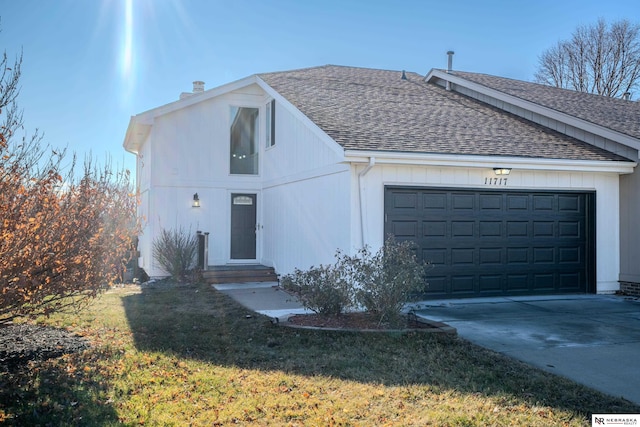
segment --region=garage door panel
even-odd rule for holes
[[[435,248],[433,249],[423,249],[422,252],[423,256],[422,260],[427,260],[432,265],[446,265],[450,262],[447,260],[447,256],[448,250],[445,248]]]
[[[507,231],[507,238],[522,237],[528,237],[529,223],[528,221],[507,221],[506,227]]]
[[[584,234],[580,232],[583,224],[579,221],[559,221],[558,224],[559,234],[558,232],[560,238],[579,238]]]
[[[524,211],[528,210],[529,201],[529,197],[524,195],[507,195],[507,210],[512,211]]]
[[[559,290],[565,292],[576,292],[580,290],[580,284],[584,279],[580,273],[576,272],[570,273],[559,273]]]
[[[583,207],[582,198],[577,195],[559,195],[558,198],[558,210],[562,212],[568,212],[583,213]]]
[[[533,263],[538,264],[550,264],[554,263],[555,259],[555,247],[537,247],[533,249]]]
[[[398,210],[407,209],[413,210],[418,208],[418,194],[415,192],[410,193],[406,192],[402,192],[395,195],[393,199],[393,203],[392,204],[394,209],[400,209]]]
[[[423,236],[431,238],[438,237],[446,237],[447,225],[447,221],[423,221]]]
[[[554,229],[555,221],[533,221],[533,233],[534,237],[554,237]]]
[[[472,190],[386,187],[385,195],[385,235],[395,230],[402,234],[400,240],[413,240],[420,248],[417,252],[419,258],[430,263],[432,267],[427,273],[428,289],[425,297],[439,298],[490,295],[520,295],[541,293],[584,292],[595,276],[589,266],[595,262],[594,250],[587,250],[588,245],[594,245],[594,221],[587,218],[594,210],[595,198],[586,193],[560,192],[530,192],[503,190]],[[397,194],[408,193],[414,196],[402,198],[397,204],[394,200]],[[417,201],[417,207],[408,207],[413,201]]]
[[[429,295],[440,296],[446,296],[449,292],[448,287],[449,279],[447,276],[443,276],[433,275],[429,274],[427,281],[427,292]]]
[[[398,238],[410,238],[414,239],[418,237],[418,222],[414,220],[413,221],[409,220],[404,221],[400,220],[392,222],[391,229],[391,233]]]
[[[559,264],[571,264],[578,265],[583,262],[581,254],[582,252],[582,246],[577,246],[575,247],[560,247],[558,251],[559,256],[558,260]]]
[[[479,237],[482,238],[498,237],[502,237],[502,233],[503,225],[502,221],[479,221]]]
[[[471,294],[475,293],[474,286],[475,276],[469,275],[453,275],[451,278],[451,290],[452,294]]]
[[[479,197],[479,209],[482,211],[497,211],[502,210],[503,206],[503,196],[499,194],[479,194],[478,199]]]
[[[451,221],[451,235],[453,238],[462,237],[474,237],[474,227],[475,223],[472,221],[457,221],[453,220],[455,221]]]
[[[455,214],[456,211],[469,211],[474,209],[475,203],[475,195],[471,194],[452,194],[451,198],[452,202],[452,210]]]
[[[529,290],[529,274],[506,274],[506,288],[511,292],[521,292]]]
[[[509,265],[516,264],[529,264],[529,255],[530,249],[527,247],[509,247],[505,249],[507,254],[507,259],[506,263]]]
[[[489,293],[493,294],[497,293],[501,293],[503,290],[502,281],[503,283],[503,275],[496,274],[494,275],[479,275],[479,292],[485,294]]]
[[[423,205],[424,209],[428,210],[437,211],[445,211],[447,207],[447,193],[436,193],[434,194],[424,194],[422,199],[423,201]]]
[[[539,273],[537,274],[533,274],[533,291],[553,291],[555,286],[554,273]]]
[[[474,265],[474,249],[470,248],[463,249],[459,248],[455,248],[451,250],[451,266],[457,266]]]
[[[503,250],[502,248],[479,248],[479,266],[494,265],[502,265],[504,262],[502,258],[502,254]]]
[[[550,211],[554,210],[554,205],[555,197],[552,195],[533,195],[533,211]]]

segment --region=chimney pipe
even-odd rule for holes
[[[449,51],[447,52],[448,58],[448,64],[447,71],[446,71],[448,74],[452,72],[452,65],[454,52],[453,51]],[[447,80],[445,86],[445,90],[450,92],[451,88],[451,81]]]
[[[622,95],[622,99],[627,101],[631,100],[631,94],[630,92],[626,92]]]
[[[205,83],[202,81],[194,81],[193,84],[193,93],[199,93],[204,92],[204,87]]]

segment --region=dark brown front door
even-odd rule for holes
[[[255,194],[231,194],[231,259],[239,259],[256,260],[256,203],[257,199]]]

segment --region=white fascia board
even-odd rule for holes
[[[123,145],[127,151],[136,154],[139,149],[142,142],[150,132],[151,127],[154,123],[155,118],[204,101],[256,83],[256,76],[253,75],[248,77],[213,88],[200,93],[191,94],[187,97],[143,112],[131,117]]]
[[[590,122],[562,112],[525,100],[465,79],[454,74],[444,72],[433,68],[427,75],[424,80],[428,82],[434,78],[438,78],[475,91],[499,100],[519,107],[577,128],[585,131],[622,144],[640,151],[640,140],[630,136]]]
[[[368,163],[370,158],[374,156],[376,165],[384,164],[420,166],[454,167],[473,168],[492,168],[501,167],[514,169],[583,172],[603,172],[623,174],[632,173],[638,163],[627,161],[601,161],[531,158],[492,156],[454,155],[398,152],[376,151],[345,150],[345,161],[352,163]]]
[[[135,116],[135,118],[151,125],[154,118],[155,118],[178,110],[207,100],[233,91],[250,85],[256,83],[256,74],[248,77],[213,88],[200,93],[196,93],[182,99],[177,100],[159,107],[154,108],[141,113]]]
[[[135,116],[132,116],[126,131],[125,138],[123,144],[123,146],[127,152],[138,155],[139,150],[141,145],[149,134],[151,129],[151,124],[141,123],[137,121]]]
[[[295,117],[303,123],[321,140],[327,144],[336,154],[342,158],[344,157],[345,151],[343,147],[334,140],[316,124],[283,96],[264,81],[260,77],[256,76],[256,82],[267,94],[273,98]]]

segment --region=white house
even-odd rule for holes
[[[162,228],[182,228],[209,232],[209,265],[261,264],[272,267],[281,274],[332,261],[337,248],[351,253],[364,245],[377,249],[388,234],[418,243],[420,257],[432,263],[427,291],[430,297],[454,297],[589,292],[607,293],[640,286],[639,231],[635,225],[640,213],[640,179],[636,170],[640,145],[640,104],[490,76],[432,69],[426,77],[415,73],[327,65],[313,68],[255,75],[203,92],[200,87],[176,101],[131,117],[123,147],[137,156],[137,182],[141,196],[140,214],[147,223],[139,241],[140,265],[152,276],[164,275],[152,258],[152,241]],[[192,207],[195,192],[201,207]]]

